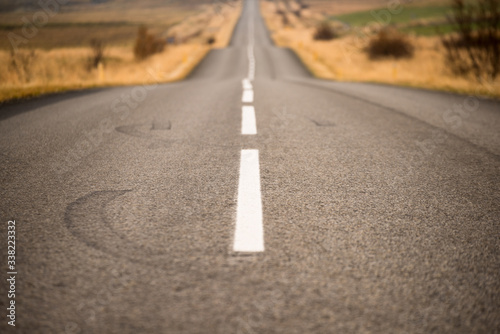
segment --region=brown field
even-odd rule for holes
[[[377,82],[440,90],[500,97],[500,80],[481,84],[471,78],[458,77],[452,74],[445,64],[444,50],[438,37],[408,36],[415,48],[415,56],[410,59],[393,59],[371,60],[364,50],[373,34],[368,32],[360,37],[352,33],[345,34],[340,38],[329,41],[317,41],[313,39],[316,24],[338,10],[344,13],[350,9],[357,10],[362,7],[369,8],[368,1],[330,1],[312,0],[310,7],[303,11],[300,19],[291,13],[285,13],[290,23],[284,24],[282,17],[276,13],[276,4],[266,1],[261,1],[261,10],[275,43],[279,46],[292,48],[314,75],[320,78],[342,81]],[[370,1],[373,7],[380,8],[380,1]],[[418,5],[424,5],[431,0],[414,2]],[[286,7],[279,4],[281,10]]]
[[[0,52],[0,101],[71,89],[117,85],[127,85],[174,81],[184,78],[204,57],[211,48],[225,47],[229,41],[242,9],[239,1],[228,5],[216,7],[210,4],[186,5],[182,6],[174,5],[157,8],[128,8],[114,13],[110,8],[103,8],[89,12],[72,11],[59,13],[32,38],[13,55],[5,34],[12,32],[22,34],[21,28],[12,23],[22,14],[29,17],[30,13],[0,13],[0,20],[8,16],[7,24],[2,21]],[[167,45],[164,51],[142,61],[134,60],[133,47],[139,24],[144,24],[160,38],[175,36],[176,43]],[[91,55],[90,41],[96,37],[106,44],[103,62],[95,69],[88,69],[88,60]],[[212,37],[215,41],[212,45],[206,42]],[[158,1],[151,0],[155,5]]]
[[[88,1],[68,6],[61,6],[58,13],[50,17],[46,24],[41,27],[33,38],[29,38],[29,42],[23,47],[34,48],[43,48],[47,49],[58,47],[86,46],[91,39],[100,38],[111,44],[117,44],[132,43],[137,27],[142,24],[157,31],[164,31],[188,17],[199,13],[204,10],[204,6],[183,6],[176,2],[166,2],[170,5],[164,5],[156,0],[144,1],[120,6],[121,1],[114,1],[89,6]],[[11,47],[7,35],[10,31],[22,36],[23,20],[33,21],[33,17],[42,10],[36,3],[26,9],[20,9],[8,12],[0,12],[0,49],[7,49]]]
[[[337,15],[380,8],[385,8],[390,1],[386,0],[311,0],[307,1],[302,1],[309,6],[308,8],[313,11],[328,15]],[[450,2],[447,0],[414,0],[411,2],[413,6],[424,6],[430,4],[440,4]],[[403,3],[403,0],[400,1]]]

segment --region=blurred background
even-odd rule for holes
[[[165,82],[183,79],[212,48],[222,48],[227,46],[242,9],[242,0],[41,0],[24,0],[18,1],[0,0],[0,101],[69,89],[114,85]],[[500,69],[500,0],[260,0],[261,11],[276,46],[292,48],[316,77],[333,80],[378,82],[496,97],[500,96],[498,73]]]
[[[241,10],[241,1],[183,0],[41,0],[24,0],[18,1],[0,0],[0,101],[62,90],[113,85],[154,83],[181,80],[202,59],[211,48],[221,48],[227,46]]]
[[[276,44],[292,48],[315,75],[320,78],[351,81],[377,82],[443,90],[475,95],[500,96],[500,87],[498,77],[500,66],[500,0],[294,0],[262,1],[262,11]]]

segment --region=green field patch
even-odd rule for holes
[[[353,26],[363,26],[371,22],[379,22],[385,24],[400,24],[409,23],[416,20],[438,18],[445,18],[451,11],[451,6],[427,6],[423,7],[409,6],[398,6],[399,14],[392,14],[387,7],[369,11],[363,11],[331,17],[332,20],[338,20]]]
[[[447,34],[459,31],[456,25],[448,24],[442,24],[440,25],[433,25],[421,26],[405,27],[399,30],[403,32],[408,33],[413,33],[419,36],[433,36],[441,34]]]

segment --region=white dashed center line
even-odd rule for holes
[[[246,90],[252,90],[253,88],[253,87],[249,79],[245,79],[242,81],[243,87],[243,89]]]
[[[264,242],[263,219],[260,183],[259,150],[241,150],[240,173],[238,191],[236,225],[233,249],[236,252],[264,252]]]
[[[245,103],[253,103],[254,99],[254,94],[253,90],[249,89],[243,91],[242,102]]]
[[[253,48],[253,45],[249,45],[248,48],[249,67],[248,76],[249,80],[254,80],[255,74],[255,69],[256,65]]]
[[[256,65],[254,53],[254,43],[255,37],[253,16],[252,14],[249,24],[248,29],[249,27],[248,34],[248,46],[247,50],[249,62],[248,78],[250,81],[254,80],[255,74],[255,69]]]
[[[247,253],[264,252],[264,241],[263,218],[260,181],[259,151],[255,149],[243,149],[241,153],[240,169],[237,204],[237,213],[234,240],[233,251]],[[242,81],[243,87],[242,103],[254,103],[254,94],[252,82],[255,77],[254,34],[254,26],[253,19],[249,22],[248,39],[248,58],[249,62],[248,77]],[[256,135],[257,133],[255,110],[253,106],[242,106],[242,122],[241,129],[242,135]]]
[[[255,110],[253,106],[243,106],[242,109],[242,135],[256,135],[257,133],[256,123]]]

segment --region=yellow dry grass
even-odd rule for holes
[[[454,76],[445,65],[444,50],[438,37],[409,37],[415,47],[415,56],[410,59],[402,59],[370,60],[364,50],[368,43],[369,36],[361,38],[351,34],[331,41],[317,41],[313,39],[314,28],[302,22],[293,23],[284,27],[280,16],[276,14],[275,5],[264,0],[261,4],[261,11],[272,35],[273,40],[278,46],[291,48],[316,77],[340,81],[375,82],[471,94],[500,97],[500,79],[490,83],[480,84],[475,80]]]
[[[203,33],[194,38],[188,38],[182,43],[167,46],[163,52],[139,62],[134,59],[132,45],[118,46],[110,46],[105,49],[105,61],[98,68],[89,70],[87,64],[92,50],[88,47],[55,48],[50,50],[40,49],[20,50],[14,59],[9,51],[0,51],[0,101],[8,100],[60,91],[96,87],[124,85],[149,84],[176,81],[185,78],[212,48],[221,48],[227,46],[241,11],[241,3],[233,6],[225,6],[215,13],[213,6],[208,6],[200,13],[193,15],[196,24],[191,20],[187,19],[179,23],[176,27],[182,31],[187,30],[187,26],[200,29]],[[208,36],[214,37],[216,42],[210,46],[207,42]],[[17,66],[13,66],[13,60],[17,62]],[[35,56],[29,56],[33,50]]]

